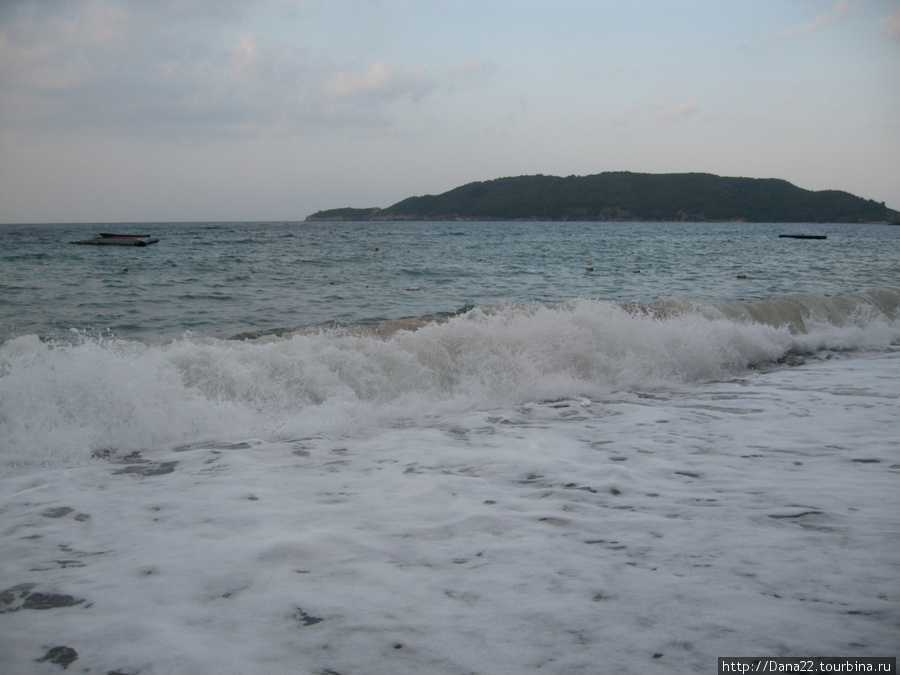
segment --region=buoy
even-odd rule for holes
[[[373,250],[378,251],[379,251],[379,248],[377,247]]]
[[[126,272],[128,271],[128,267],[123,267],[122,266],[121,271]]]
[[[412,286],[407,288],[408,291],[417,291],[421,290],[420,287],[414,286]]]
[[[745,274],[738,274],[737,277],[739,279],[746,279],[747,277],[747,275]]]
[[[587,266],[585,269],[588,271],[593,271],[594,269],[595,268],[591,266]]]
[[[641,270],[637,269],[634,269],[633,272],[634,273],[638,274],[641,273]]]

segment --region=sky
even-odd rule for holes
[[[440,193],[469,182],[518,175],[587,175],[605,171],[698,172],[787,180],[806,190],[841,189],[900,210],[900,0],[99,0],[1,0],[0,5],[0,223],[301,220],[317,210],[341,207],[386,207],[408,196]]]

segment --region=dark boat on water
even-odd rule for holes
[[[69,242],[74,244],[89,245],[106,245],[129,246],[144,246],[156,243],[160,240],[152,237],[148,234],[127,234],[101,233],[98,237],[90,239]]]
[[[827,235],[818,235],[796,234],[780,234],[779,237],[782,238],[808,239],[822,240],[827,239]]]

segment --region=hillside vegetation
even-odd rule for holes
[[[441,194],[407,198],[387,208],[339,209],[320,211],[308,217],[308,221],[349,220],[492,220],[590,221],[696,221],[799,222],[884,222],[892,217],[884,204],[835,190],[811,191],[800,188],[784,180],[725,177],[701,173],[669,174],[646,174],[626,172],[607,172],[595,175],[560,177],[540,175],[513,177],[470,183]]]

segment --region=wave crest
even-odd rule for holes
[[[618,389],[639,390],[720,378],[800,354],[829,350],[880,350],[900,341],[900,290],[890,287],[834,298],[800,293],[753,303],[705,303],[670,299],[642,307],[624,307],[602,301],[580,300],[558,307],[510,304],[475,309],[448,319],[400,322],[372,329],[332,328],[258,340],[216,340],[186,336],[169,344],[152,346],[110,338],[82,339],[74,344],[43,342],[33,335],[10,340],[0,348],[0,465],[10,466],[82,461],[99,449],[124,453],[216,440],[299,436],[319,433],[352,431],[365,424],[475,408],[492,408],[530,401],[580,395],[590,396]]]

